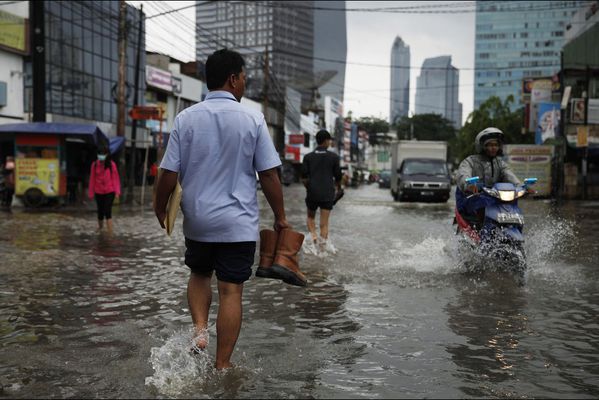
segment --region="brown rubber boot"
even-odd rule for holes
[[[307,280],[299,268],[298,261],[298,254],[302,246],[304,235],[289,229],[282,229],[279,233],[273,265],[271,266],[272,278],[282,279],[286,283],[298,286],[306,286]]]
[[[279,235],[273,230],[263,229],[265,230],[260,231],[260,258],[259,265],[255,274],[258,277],[281,279],[273,275],[272,270],[272,265],[274,260],[277,241]]]

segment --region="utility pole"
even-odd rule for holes
[[[133,102],[134,106],[138,105],[139,99],[139,82],[140,68],[141,48],[143,21],[143,4],[141,4],[139,12],[139,18],[138,33],[136,55],[135,77],[134,92],[134,100]],[[136,153],[136,141],[137,119],[133,119],[132,123],[131,138],[131,144],[132,148],[130,170],[130,174],[128,184],[128,191],[127,202],[133,202],[133,193],[135,181]]]
[[[268,117],[268,91],[269,69],[269,55],[268,50],[269,49],[265,48],[264,62],[263,75],[263,108],[266,122],[269,123]]]
[[[116,132],[117,136],[125,137],[126,123],[126,100],[125,96],[126,76],[126,53],[128,32],[127,15],[127,5],[125,0],[119,0],[119,17],[118,40],[118,71],[117,94],[117,127]],[[118,157],[118,169],[120,177],[125,177],[125,161],[126,147],[125,145],[121,157]]]
[[[126,70],[126,65],[127,31],[127,20],[126,16],[127,12],[127,5],[125,0],[119,0],[119,28],[118,32],[119,54],[117,97],[117,136],[125,136],[126,106],[125,92]]]
[[[33,122],[46,122],[46,107],[45,74],[45,19],[44,14],[45,2],[43,1],[29,1],[30,23],[30,42],[32,69],[33,99],[32,106]]]

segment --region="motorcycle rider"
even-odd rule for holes
[[[490,200],[484,196],[477,196],[467,197],[479,191],[477,185],[468,185],[465,179],[477,176],[480,178],[480,182],[486,187],[492,187],[495,183],[502,182],[508,182],[518,186],[522,184],[507,164],[499,156],[503,155],[502,148],[504,140],[504,134],[500,129],[493,127],[489,127],[478,133],[475,139],[475,149],[477,154],[471,155],[466,158],[460,163],[456,177],[456,206],[461,215],[476,217],[480,223],[484,217],[484,209]]]

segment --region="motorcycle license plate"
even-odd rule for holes
[[[515,213],[498,213],[497,216],[497,220],[499,223],[508,224],[518,224],[523,225],[524,221],[524,219],[522,215]]]

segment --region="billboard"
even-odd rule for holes
[[[538,181],[534,188],[539,196],[547,196],[551,195],[552,181],[552,160],[554,147],[550,145],[505,145],[504,149],[506,161],[516,175],[521,180],[531,177],[536,177]]]
[[[0,10],[0,48],[21,54],[28,54],[28,20],[12,14]]]
[[[16,172],[15,193],[22,196],[29,188],[37,188],[47,196],[59,196],[59,159],[23,158],[16,158]]]
[[[341,101],[337,99],[330,96],[325,96],[325,111],[324,109],[325,128],[332,134],[330,135],[335,135],[336,129],[335,129],[338,118],[343,120],[343,105]]]
[[[543,144],[546,140],[557,137],[559,133],[560,115],[560,103],[540,103],[539,105],[538,118],[535,139],[535,144]]]

